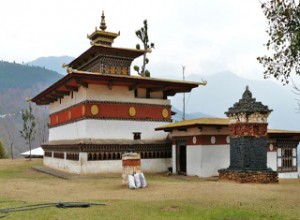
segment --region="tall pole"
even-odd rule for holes
[[[182,119],[184,122],[185,118],[185,93],[183,93],[183,110]],[[184,82],[185,78],[185,68],[187,67],[182,65],[183,80]]]

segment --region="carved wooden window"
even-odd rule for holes
[[[60,152],[54,152],[54,158],[64,159],[64,153]]]
[[[47,157],[52,157],[52,152],[50,151],[45,151],[44,156]]]
[[[278,172],[297,172],[297,148],[278,148],[277,155],[278,161]]]
[[[73,160],[78,161],[79,159],[79,154],[77,153],[67,153],[67,155],[66,155],[68,160]]]

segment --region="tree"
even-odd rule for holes
[[[144,20],[144,27],[140,27],[142,28],[136,31],[136,36],[142,41],[143,47],[144,50],[149,51],[153,48],[154,48],[154,43],[149,43],[148,31],[148,27],[147,20]],[[146,53],[144,53],[143,58],[143,63],[140,71],[140,67],[135,65],[134,68],[135,71],[141,76],[146,77],[150,77],[150,72],[146,69],[146,65],[149,63],[149,59],[147,58]],[[136,49],[140,49],[140,45],[138,43],[136,46]]]
[[[48,132],[49,134],[48,127],[48,112],[44,111],[41,111],[41,108],[37,108],[35,112],[36,130],[37,130],[36,134],[36,138],[35,139],[39,145],[47,141],[48,137]]]
[[[36,131],[35,128],[36,124],[35,122],[35,118],[32,111],[31,103],[29,100],[29,109],[23,109],[22,112],[23,128],[20,132],[21,136],[25,139],[26,143],[29,145],[30,151],[30,161],[31,159],[31,154],[32,142],[35,138]]]
[[[283,84],[289,83],[289,78],[292,72],[300,76],[300,64],[299,60],[300,56],[300,5],[294,0],[269,0],[265,2],[261,2],[261,6],[263,10],[264,14],[268,20],[268,27],[267,32],[270,38],[265,46],[266,46],[268,50],[273,50],[274,52],[272,56],[265,56],[257,58],[260,63],[266,68],[264,72],[264,77],[268,78],[271,76],[281,80]]]
[[[0,159],[3,159],[7,157],[5,149],[1,140],[0,141]]]
[[[14,125],[12,120],[6,120],[5,123],[5,128],[6,128],[5,130],[7,142],[10,146],[10,149],[11,159],[14,159],[13,152],[13,147],[15,140],[15,130]]]

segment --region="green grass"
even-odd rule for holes
[[[42,164],[41,160],[34,160],[30,162],[26,160],[0,160],[0,209],[29,205],[62,202],[92,202],[105,203],[105,206],[92,206],[88,208],[67,208],[67,209],[52,207],[28,211],[8,213],[3,219],[126,219],[204,219],[227,220],[277,219],[288,220],[300,219],[300,211],[299,207],[300,201],[300,180],[281,180],[279,184],[241,184],[223,181],[211,181],[194,177],[170,176],[145,174],[149,185],[146,189],[130,190],[121,185],[121,175],[107,175],[87,176],[73,180],[61,179],[32,170],[30,166],[38,166]]]
[[[40,160],[34,160],[34,159],[31,161],[27,159],[25,160],[15,159],[17,160],[4,160],[7,161],[13,161],[13,164],[12,162],[4,164],[6,165],[4,166],[0,166],[0,179],[8,179],[27,178],[32,178],[32,174],[31,176],[28,171],[32,170],[31,169],[31,167],[36,166],[42,165],[42,161]]]
[[[153,201],[149,202],[141,201],[128,201],[106,201],[106,206],[93,206],[89,208],[77,208],[63,209],[54,207],[28,211],[11,213],[7,215],[6,219],[33,219],[33,215],[37,219],[213,219],[217,220],[254,219],[297,219],[297,217],[293,218],[288,218],[287,216],[272,212],[272,210],[264,212],[253,207],[253,209],[240,207],[220,206],[214,206],[208,207],[202,204],[196,203],[192,203],[189,201],[161,201],[157,202]],[[27,203],[15,202],[17,203],[3,203],[7,206],[12,207],[27,205]],[[2,203],[0,207],[4,207]]]

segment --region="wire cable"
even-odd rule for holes
[[[4,215],[1,215],[0,218],[2,218],[6,217],[8,213],[23,211],[27,211],[34,210],[38,209],[51,207],[64,208],[86,208],[92,206],[104,206],[107,204],[103,203],[99,203],[83,202],[61,202],[57,203],[46,203],[29,205],[14,207],[10,208],[6,208],[0,209],[0,213]]]

